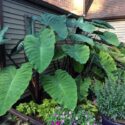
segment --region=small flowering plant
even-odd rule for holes
[[[94,115],[93,115],[89,112],[85,111],[82,107],[78,106],[80,107],[77,107],[75,111],[71,111],[67,109],[65,109],[61,107],[56,107],[55,113],[51,116],[49,117],[48,121],[49,121],[47,125],[96,125],[95,122],[95,120]]]

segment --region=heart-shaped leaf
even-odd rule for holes
[[[40,73],[44,71],[49,65],[54,55],[54,49],[55,45],[54,47],[56,41],[55,40],[55,36],[53,30],[49,29],[44,29],[40,34],[38,38],[35,37],[31,35],[26,36],[25,40],[24,41],[24,48],[27,56],[30,62],[36,70]]]
[[[41,23],[47,26],[49,26],[57,33],[60,38],[65,39],[67,37],[68,33],[68,31],[66,25],[66,16],[64,15],[60,16],[53,14],[47,13],[45,13],[41,15]]]
[[[100,61],[101,64],[109,79],[115,80],[115,78],[113,74],[117,69],[115,62],[108,52],[100,51],[99,55]]]
[[[109,44],[116,46],[119,46],[120,43],[118,39],[117,35],[111,32],[105,31],[107,32],[105,32],[101,34],[99,34],[99,37],[103,40]]]
[[[92,46],[94,45],[93,39],[90,38],[84,35],[76,34],[72,34],[71,36],[70,34],[70,39],[74,41],[81,42],[83,42],[84,44],[84,42]]]
[[[0,116],[5,114],[11,107],[20,97],[23,93],[29,84],[30,80],[31,80],[32,72],[32,66],[28,63],[25,64],[24,63],[20,69],[16,69],[15,67],[8,67],[0,71]]]
[[[90,22],[86,22],[88,21],[81,20],[81,18],[77,20],[73,18],[74,19],[67,19],[67,22],[66,23],[68,27],[79,28],[85,32],[87,32],[91,33],[95,31],[96,29],[96,27]]]
[[[97,27],[107,29],[113,29],[115,28],[108,23],[108,22],[101,20],[92,20],[92,24],[96,26]]]
[[[58,70],[56,71],[54,76],[46,76],[41,78],[41,81],[43,85],[44,89],[55,101],[64,106],[64,108],[68,108],[69,109],[74,110],[77,104],[77,89],[75,81],[66,71],[60,70]]]
[[[89,47],[85,45],[76,44],[74,45],[63,45],[62,48],[65,53],[76,60],[77,61],[82,64],[84,64],[88,61],[90,53]]]

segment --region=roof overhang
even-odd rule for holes
[[[43,6],[55,11],[59,13],[65,14],[69,14],[70,13],[74,15],[75,16],[83,16],[84,14],[84,7],[85,3],[83,2],[86,0],[67,0],[63,1],[65,0],[27,0],[32,2],[38,4],[41,6]],[[68,2],[64,2],[66,1],[67,1]]]
[[[93,0],[93,2],[87,13],[86,18],[89,19],[120,19],[125,18],[125,0]]]

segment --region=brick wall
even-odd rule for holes
[[[89,18],[109,18],[114,17],[112,18],[118,17],[116,18],[124,16],[125,18],[125,0],[93,0],[93,2],[88,12],[86,17]]]
[[[83,8],[84,4],[84,0],[41,0],[43,1],[56,6],[70,12],[75,14],[78,15],[82,16],[83,14],[84,9],[83,11],[84,6]]]

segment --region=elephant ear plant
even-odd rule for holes
[[[101,80],[104,80],[105,77],[110,77],[115,80],[115,75],[114,77],[113,72],[117,70],[117,65],[113,56],[112,57],[113,53],[111,53],[109,48],[116,48],[120,45],[117,37],[114,33],[112,33],[105,30],[114,28],[106,22],[97,20],[87,21],[82,18],[81,17],[77,19],[68,17],[64,15],[59,16],[53,14],[45,13],[41,15],[41,18],[33,18],[40,22],[45,27],[36,35],[26,35],[22,43],[17,45],[10,54],[13,54],[18,52],[24,48],[24,51],[27,57],[28,62],[24,64],[19,68],[17,70],[14,66],[3,68],[5,69],[0,70],[0,116],[4,115],[20,97],[23,93],[29,84],[32,76],[32,70],[38,72],[41,76],[40,80],[42,85],[44,89],[57,103],[70,110],[74,110],[76,108],[78,101],[86,100],[88,93],[89,86],[90,86],[92,81],[96,79],[100,80],[101,77],[98,71],[105,76]],[[48,67],[51,62],[60,60],[62,57],[67,64],[68,60],[72,62],[69,68],[61,67],[57,68],[57,69],[53,75],[48,74],[44,76],[44,72]],[[62,42],[63,44],[59,50],[60,52],[56,54],[57,48],[57,44]],[[72,44],[64,44],[65,41],[72,41]],[[95,72],[94,68],[99,70]],[[69,70],[72,69],[72,72]],[[100,30],[103,28],[104,30]]]

